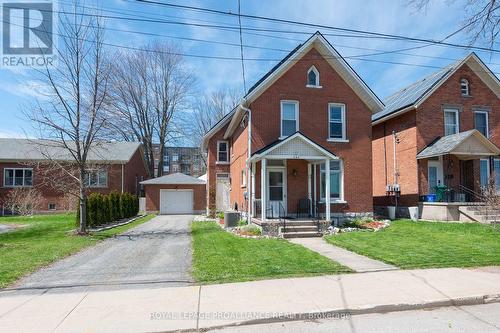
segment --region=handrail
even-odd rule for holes
[[[281,201],[279,201],[279,203],[278,210],[279,208],[278,217],[280,222],[283,222],[283,232],[287,231],[286,230],[286,223],[285,210],[283,205]],[[283,210],[283,216],[281,213]]]
[[[458,186],[460,190],[465,192],[470,195],[471,195],[476,198],[480,200],[481,201],[483,200],[483,196],[482,195],[477,193],[473,190],[463,185],[459,184]]]

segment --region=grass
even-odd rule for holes
[[[500,230],[495,230],[490,226],[473,223],[446,223],[404,220],[396,220],[388,228],[377,232],[359,232],[343,233],[324,237],[328,242],[369,257],[387,262],[405,269],[416,268],[455,267],[468,267],[494,265],[500,265]]]
[[[301,246],[284,240],[276,239],[255,239],[238,237],[223,230],[215,222],[192,222],[192,232],[194,252],[193,257],[193,275],[198,282],[211,283],[232,282],[285,277],[344,273],[351,270],[331,260]]]
[[[0,223],[27,225],[23,228],[9,232],[0,234],[0,288],[6,287],[21,277],[57,260],[79,251],[84,248],[95,244],[99,241],[123,232],[151,219],[154,215],[148,215],[129,224],[100,232],[87,236],[76,236],[70,232],[75,229],[75,214],[59,214],[57,215],[39,215],[31,217],[0,217]]]

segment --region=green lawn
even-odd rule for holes
[[[241,238],[222,230],[215,222],[193,222],[192,227],[192,232],[194,252],[193,259],[193,275],[197,281],[206,283],[231,282],[269,278],[279,278],[293,276],[302,276],[326,274],[332,274],[350,272],[350,270],[333,261],[299,245],[293,244],[285,240],[273,239],[263,239]]]
[[[125,231],[151,219],[154,215],[149,215],[123,226],[96,233],[90,236],[73,236],[70,231],[75,229],[75,214],[61,214],[59,215],[41,215],[30,217],[0,217],[0,223],[26,225],[26,227],[6,233],[0,234],[0,288],[4,288],[21,277],[36,270],[41,267],[76,252],[101,240]]]
[[[328,242],[369,257],[387,262],[403,268],[459,267],[467,267],[493,265],[500,265],[500,230],[494,230],[491,226],[476,224],[446,223],[403,220],[393,221],[390,227],[378,232],[355,232],[332,235],[325,237]]]

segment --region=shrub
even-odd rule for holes
[[[238,222],[238,226],[244,226],[248,225],[247,220],[245,219],[240,219]]]
[[[118,220],[121,218],[120,207],[120,195],[121,194],[116,191],[112,191],[109,195],[110,203],[110,210],[111,220],[114,221]]]
[[[224,212],[218,212],[217,214],[217,218],[220,219],[224,219]]]
[[[40,208],[40,204],[42,200],[42,196],[40,192],[34,188],[14,188],[8,194],[4,203],[4,207],[12,213],[24,216],[32,215],[36,211]]]
[[[239,233],[243,235],[259,236],[262,234],[262,230],[258,227],[254,225],[247,225],[239,228],[240,232]]]

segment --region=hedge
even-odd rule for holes
[[[91,193],[87,198],[87,225],[91,227],[95,227],[116,221],[125,218],[129,218],[137,215],[139,211],[139,198],[135,195],[126,192],[124,193],[120,193],[114,191],[109,194],[105,195],[98,193]],[[80,208],[78,204],[76,221],[79,225]]]

